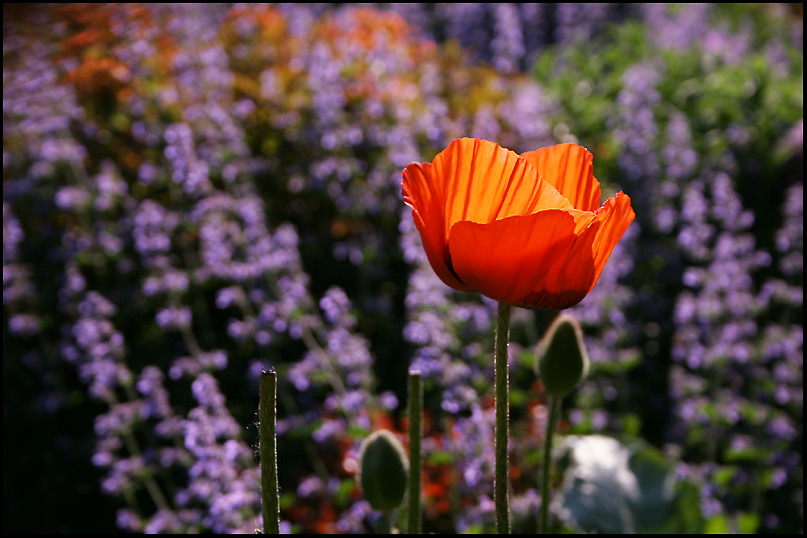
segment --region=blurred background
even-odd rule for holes
[[[357,447],[376,428],[405,433],[406,373],[411,366],[423,371],[425,390],[424,532],[479,532],[492,530],[492,361],[494,302],[447,288],[432,272],[400,193],[401,169],[411,161],[429,161],[456,136],[484,137],[519,152],[561,142],[576,142],[590,148],[605,197],[624,189],[638,214],[591,294],[571,311],[583,325],[593,364],[589,378],[564,403],[552,509],[555,531],[803,532],[803,4],[410,4],[144,5],[3,5],[3,532],[251,532],[260,526],[256,427],[259,371],[272,364],[279,372],[279,460],[283,529],[299,533],[369,532],[377,518],[356,486]],[[511,348],[511,471],[514,531],[533,532],[540,499],[537,487],[547,409],[534,366],[534,348],[554,314],[514,309]],[[635,493],[614,477],[634,477]]]

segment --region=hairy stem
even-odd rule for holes
[[[423,394],[421,382],[421,372],[417,370],[411,370],[408,377],[409,383],[409,463],[410,467],[409,474],[408,513],[407,525],[409,534],[419,534],[421,523],[421,507],[420,503],[421,481],[421,461],[422,417]]]
[[[510,320],[510,306],[499,302],[498,311],[498,317],[495,341],[495,391],[496,413],[495,446],[495,475],[494,494],[497,525],[497,533],[502,534],[510,534],[509,491],[509,461],[508,457],[509,439],[509,384],[508,361],[509,328]]]
[[[279,499],[277,469],[276,434],[276,403],[277,375],[274,370],[265,370],[261,372],[260,391],[260,407],[259,411],[260,423],[259,429],[260,435],[261,483],[264,534],[279,534]]]
[[[541,486],[541,515],[539,533],[548,533],[548,517],[550,501],[549,486],[551,471],[552,438],[558,421],[561,405],[561,398],[548,396],[548,403],[550,408],[546,431],[545,440]]]

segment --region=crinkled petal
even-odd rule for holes
[[[431,163],[415,163],[407,166],[403,173],[403,180],[402,185],[404,202],[411,207],[414,222],[420,233],[423,246],[430,264],[437,275],[444,283],[453,288],[464,291],[470,289],[459,280],[453,270],[449,254],[447,237],[444,231],[445,213],[444,203],[439,190],[431,178]]]
[[[556,310],[568,308],[577,304],[589,293],[596,273],[593,246],[600,228],[601,224],[590,211],[585,213],[592,217],[588,226],[584,227],[580,234],[576,235],[573,243],[569,249],[550,262],[550,268],[545,279],[540,286],[536,286],[526,298],[525,303]]]
[[[593,288],[614,248],[635,217],[629,197],[623,193],[618,193],[595,212],[550,210],[523,217],[513,217],[488,224],[461,222],[452,227],[449,242],[450,256],[457,275],[468,286],[495,300],[522,307],[559,310],[571,307],[580,302]]]
[[[595,211],[600,207],[601,191],[599,182],[593,175],[593,155],[585,148],[576,144],[567,143],[543,148],[520,155],[530,162],[544,180],[552,184],[571,204],[574,208],[587,211]]]
[[[577,300],[567,306],[572,306],[584,298],[595,286],[614,248],[635,217],[628,196],[621,192],[609,200],[595,213],[586,212],[587,216],[592,214],[593,218],[582,231],[578,226],[579,234],[574,244],[561,264],[560,269],[555,280],[547,278],[548,289],[564,289],[570,292],[569,297],[570,302],[577,295]]]
[[[449,241],[449,250],[454,269],[464,284],[497,301],[519,306],[554,309],[562,307],[563,298],[556,288],[560,268],[557,261],[564,260],[577,239],[575,232],[577,226],[575,217],[570,211],[548,210],[529,215],[512,217],[486,224],[459,221],[451,230]]]
[[[559,259],[546,279],[542,289],[536,289],[534,296],[530,297],[530,302],[553,303],[556,309],[568,308],[580,302],[595,286],[613,250],[635,217],[629,197],[621,192],[608,200],[594,213],[583,213],[592,217],[588,222],[578,216],[577,238],[565,257]],[[561,296],[552,298],[547,295],[545,289],[561,292]]]
[[[456,139],[430,163],[413,163],[404,168],[402,185],[404,202],[413,207],[413,218],[422,238],[428,258],[437,275],[449,286],[462,290],[472,289],[456,275],[448,250],[448,237],[453,225],[460,222],[488,223],[517,215],[527,215],[549,209],[572,209],[571,204],[550,184],[542,180],[533,167],[515,153],[489,141],[469,138]]]
[[[631,199],[627,194],[620,192],[608,200],[596,212],[597,221],[601,224],[592,246],[595,265],[595,274],[589,290],[593,288],[603,270],[606,263],[617,244],[635,218],[635,213],[631,205]]]

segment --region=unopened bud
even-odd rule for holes
[[[569,394],[587,374],[589,365],[589,358],[583,340],[582,331],[575,318],[566,314],[562,314],[551,325],[538,347],[537,354],[537,368],[545,388],[550,395],[557,397],[563,397]]]
[[[386,430],[380,430],[370,435],[362,444],[360,451],[360,483],[365,497],[373,508],[380,511],[388,512],[399,507],[403,500],[407,488],[408,472],[408,462],[402,445],[392,433]]]

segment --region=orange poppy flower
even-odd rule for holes
[[[519,155],[491,141],[463,138],[454,141],[430,163],[411,163],[403,170],[403,201],[410,206],[430,264],[443,282],[455,289],[476,291],[500,302],[523,307],[558,310],[570,307],[581,301],[595,285],[613,249],[635,217],[629,197],[621,192],[600,206],[600,184],[593,174],[593,155],[583,147],[573,144],[556,145]]]

